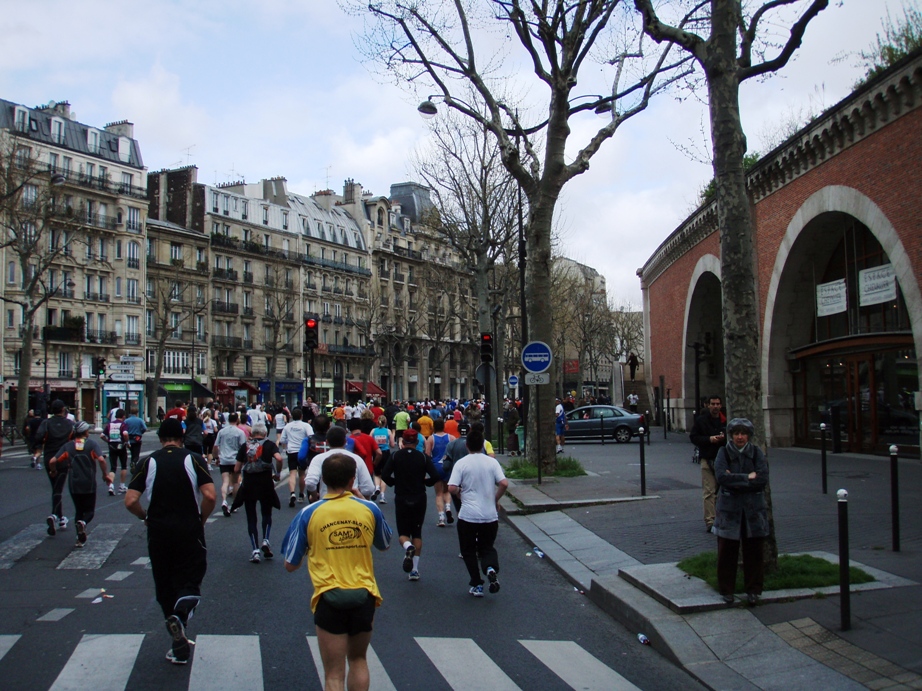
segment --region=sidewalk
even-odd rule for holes
[[[922,689],[922,515],[922,463],[917,459],[900,460],[901,552],[891,550],[890,465],[888,458],[850,454],[828,455],[828,495],[821,494],[820,452],[800,449],[770,449],[769,458],[775,528],[780,553],[810,552],[838,562],[837,488],[849,490],[850,559],[879,579],[872,589],[851,588],[851,630],[842,631],[838,587],[820,593],[766,592],[759,607],[726,606],[715,591],[699,580],[688,578],[673,565],[683,558],[706,550],[716,551],[716,538],[704,531],[699,466],[690,462],[692,448],[685,435],[673,433],[664,441],[662,428],[653,429],[652,444],[645,447],[647,496],[640,497],[639,444],[572,443],[565,452],[581,461],[590,476],[511,483],[503,503],[509,523],[590,599],[631,630],[646,635],[654,647],[712,689]]]

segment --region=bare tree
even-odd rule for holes
[[[21,429],[29,408],[29,385],[33,364],[32,348],[38,331],[36,323],[38,312],[49,300],[68,287],[61,283],[54,284],[51,277],[60,276],[51,270],[56,264],[73,265],[73,249],[78,240],[73,219],[77,212],[57,192],[55,176],[40,163],[41,152],[34,149],[34,143],[5,132],[0,147],[0,220],[4,228],[0,242],[17,266],[18,285],[9,289],[0,297],[5,303],[19,305],[21,312],[21,350],[16,403],[16,426]]]
[[[295,314],[297,293],[294,279],[295,271],[291,268],[274,261],[267,262],[263,290],[263,303],[260,308],[264,335],[263,343],[266,354],[266,375],[269,382],[268,401],[275,401],[279,359],[289,353],[293,358],[297,336],[304,324]]]
[[[362,40],[368,56],[401,81],[432,89],[445,106],[473,120],[497,138],[504,167],[515,177],[528,201],[527,276],[529,338],[549,342],[553,331],[551,311],[547,309],[550,293],[552,221],[559,196],[566,182],[589,169],[589,161],[622,123],[645,109],[651,97],[680,75],[673,69],[689,59],[684,57],[669,65],[667,48],[651,60],[645,60],[642,34],[635,33],[636,43],[624,35],[616,20],[634,20],[628,13],[615,13],[623,6],[621,0],[560,0],[538,4],[507,0],[479,4],[445,0],[420,3],[403,0],[379,0],[368,5],[358,0],[339,0],[357,12],[370,13],[377,22]],[[542,95],[537,118],[516,110],[514,89],[527,90],[525,75],[503,72],[502,65],[516,66],[516,60],[505,61],[502,52],[520,49]],[[552,426],[530,414],[527,434],[530,448],[543,448],[540,463],[551,470],[556,462],[551,442]],[[574,121],[599,109],[612,115],[604,125],[579,146],[570,142]],[[578,95],[574,91],[582,72],[594,72],[600,64],[607,73],[606,95]],[[538,387],[538,396],[531,397],[529,408],[534,408],[540,395],[543,411],[553,410],[551,387]],[[534,445],[539,428],[549,443]],[[494,42],[496,29],[505,33],[505,41]],[[471,87],[478,99],[465,100]],[[430,113],[436,108],[430,99],[426,108]],[[598,63],[584,70],[588,61]]]

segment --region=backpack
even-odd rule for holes
[[[263,446],[266,439],[251,439],[246,442],[246,462],[243,467],[243,472],[249,474],[263,472],[272,469],[272,459],[265,460],[262,458],[263,452]]]
[[[107,435],[107,439],[109,446],[118,449],[123,448],[124,440],[123,436],[124,428],[124,422],[122,421],[109,422],[107,426],[108,431]]]

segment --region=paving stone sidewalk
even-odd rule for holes
[[[667,441],[655,427],[651,445],[645,446],[646,497],[640,496],[639,444],[568,444],[566,454],[579,459],[590,475],[577,478],[514,482],[504,503],[510,523],[581,590],[630,629],[645,633],[657,649],[713,689],[867,688],[878,689],[922,688],[922,539],[922,521],[917,508],[922,500],[922,465],[917,458],[900,460],[901,551],[891,551],[890,466],[888,458],[851,454],[828,455],[828,495],[821,494],[820,453],[802,449],[771,449],[769,458],[775,526],[779,552],[838,552],[836,490],[842,486],[849,491],[850,559],[894,576],[886,588],[851,595],[851,629],[841,632],[838,594],[767,604],[754,608],[722,608],[715,594],[696,592],[694,597],[713,598],[716,609],[678,612],[624,578],[627,573],[651,574],[652,589],[668,590],[685,577],[672,566],[682,558],[717,547],[713,536],[705,532],[701,508],[700,467],[690,462],[692,449],[685,436],[671,433]]]

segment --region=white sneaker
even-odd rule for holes
[[[438,515],[438,521],[437,526],[440,527],[445,527],[446,525],[446,517],[444,512],[440,512]]]
[[[125,484],[120,484],[120,486],[118,491],[121,495],[122,494],[126,493],[128,488]]]
[[[250,561],[257,564],[260,563],[261,559],[261,555],[260,550],[254,550],[251,557]]]
[[[59,529],[63,530],[67,529],[69,522],[68,518],[66,517],[61,517],[58,525]]]
[[[109,496],[115,496],[115,491],[114,484],[110,484],[108,487],[108,492]]]

